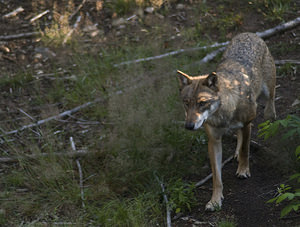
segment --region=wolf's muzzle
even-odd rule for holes
[[[195,124],[192,122],[186,122],[185,124],[185,128],[189,130],[194,130]]]

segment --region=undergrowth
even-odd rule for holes
[[[48,80],[38,80],[30,74],[21,74],[17,77],[3,79],[0,85],[5,88],[9,99],[30,100],[29,104],[20,108],[24,112],[18,111],[12,112],[10,116],[16,119],[13,124],[9,122],[0,126],[4,132],[54,115],[100,97],[104,100],[63,119],[50,122],[41,126],[19,132],[17,141],[14,136],[3,136],[2,156],[16,156],[20,158],[18,165],[5,167],[5,177],[0,184],[1,188],[0,199],[6,201],[1,207],[3,213],[0,220],[7,225],[13,225],[21,220],[29,224],[46,222],[51,223],[73,219],[77,224],[91,222],[96,225],[111,226],[154,226],[164,222],[164,216],[161,190],[154,176],[154,171],[164,180],[174,212],[189,211],[195,204],[192,186],[181,179],[187,174],[201,174],[199,168],[206,158],[206,138],[202,132],[194,133],[184,130],[183,123],[177,121],[184,119],[182,105],[179,98],[176,74],[168,71],[176,65],[183,67],[179,63],[187,63],[191,60],[183,56],[165,59],[163,65],[154,62],[122,67],[118,69],[112,66],[116,62],[135,57],[127,54],[135,49],[135,56],[149,55],[149,49],[128,47],[119,50],[113,49],[105,51],[98,57],[87,55],[74,55],[69,64],[77,66],[69,73],[75,75],[71,78],[58,72]],[[82,207],[79,184],[79,174],[75,160],[55,155],[72,151],[69,140],[72,135],[78,148],[93,153],[80,160],[84,178],[85,207]],[[37,157],[30,159],[21,157],[31,153]],[[38,156],[45,153],[50,154],[44,158]],[[9,88],[13,89],[12,95]]]
[[[296,141],[295,154],[299,163],[300,157],[300,147],[299,143],[300,133],[300,118],[294,115],[289,115],[284,119],[273,122],[267,121],[264,123],[260,124],[260,136],[265,138],[265,140],[270,138],[283,131],[281,138],[281,142],[286,143],[288,139],[291,146],[292,145],[291,141]],[[290,181],[296,181],[296,186],[294,187],[285,184],[281,184],[279,188],[278,187],[278,192],[276,196],[268,201],[268,203],[277,203],[275,204],[283,203],[283,201],[291,201],[281,210],[281,217],[284,217],[292,211],[298,211],[300,207],[300,190],[299,186],[300,180],[300,172],[299,174],[300,168],[296,169],[297,173],[292,175],[290,178]]]

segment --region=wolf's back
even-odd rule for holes
[[[228,59],[229,60],[238,62],[244,66],[252,68],[252,67],[256,67],[260,65],[267,49],[268,49],[264,41],[254,33],[243,33],[233,38],[231,42],[224,53],[222,59],[223,61]]]

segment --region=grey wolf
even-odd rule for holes
[[[221,172],[222,156],[222,136],[229,130],[236,130],[237,134],[237,144],[235,155],[238,161],[238,166],[236,174],[239,178],[250,178],[249,159],[250,140],[251,130],[251,122],[256,116],[257,104],[257,100],[260,94],[264,94],[266,98],[266,103],[264,111],[264,115],[265,119],[275,119],[276,117],[274,102],[276,78],[276,70],[274,61],[267,46],[263,40],[255,34],[251,33],[243,33],[234,37],[226,49],[218,66],[215,72],[200,76],[192,77],[178,70],[181,96],[183,101],[186,114],[185,125],[186,129],[192,130],[196,130],[203,126],[208,137],[208,150],[213,177],[213,191],[211,199],[206,205],[206,210],[215,211],[213,210],[221,208],[223,196],[223,188]]]

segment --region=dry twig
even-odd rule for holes
[[[78,16],[74,25],[73,26],[73,27],[67,34],[64,39],[62,44],[65,45],[69,38],[77,28],[81,20],[81,16]]]
[[[35,127],[43,124],[48,122],[52,120],[59,119],[72,114],[79,111],[80,110],[98,102],[102,101],[104,99],[99,98],[92,101],[91,101],[76,107],[72,109],[51,117],[41,120],[38,121],[38,122],[23,126],[21,128],[7,132],[4,132],[4,133],[0,135],[0,137],[7,135],[15,134],[29,128]]]
[[[49,10],[45,10],[45,11],[32,18],[30,21],[30,23],[32,23],[45,15],[50,12]]]
[[[155,176],[156,180],[157,180],[161,187],[163,195],[164,200],[166,204],[167,221],[167,227],[171,227],[171,213],[169,205],[169,203],[166,193],[165,194],[165,189],[163,184],[159,179],[156,174]]]
[[[18,156],[10,157],[0,157],[0,163],[16,163],[20,161],[18,160],[29,159],[35,159],[50,156],[52,155],[60,157],[76,158],[86,156],[87,154],[91,154],[91,152],[88,152],[84,150],[78,150],[75,152],[63,152],[45,153],[35,154]]]
[[[196,183],[195,186],[198,187],[202,185],[210,179],[212,178],[212,173],[211,173],[203,179]],[[222,164],[222,168],[233,159],[234,156],[233,155],[231,156],[225,160]]]
[[[84,199],[85,201],[84,197],[83,182],[83,177],[82,170],[79,159],[77,157],[76,162],[78,169],[79,173],[79,177],[80,189],[81,193],[82,207],[85,208]],[[76,147],[74,142],[73,137],[70,137],[70,141],[71,145],[73,151],[76,152]]]
[[[74,16],[76,15],[86,2],[86,0],[83,0],[82,2],[76,9],[69,17],[69,21],[71,21]]]
[[[40,32],[29,32],[27,33],[23,33],[10,35],[4,36],[0,36],[0,40],[7,40],[20,39],[29,38],[43,34]]]
[[[23,7],[19,6],[21,7],[19,7],[11,12],[7,14],[6,14],[1,18],[5,19],[16,16],[17,14],[24,11]]]

